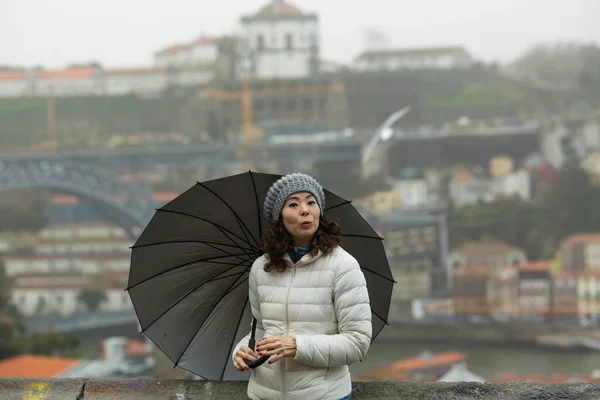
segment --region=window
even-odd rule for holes
[[[293,48],[293,35],[289,33],[285,35],[285,42],[286,50],[292,50]]]
[[[318,37],[316,33],[314,32],[313,31],[310,35],[310,47],[313,48],[313,49],[318,47]]]
[[[262,35],[258,35],[257,40],[257,49],[259,50],[263,50],[264,48],[264,37]]]

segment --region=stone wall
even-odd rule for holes
[[[215,400],[224,399],[230,400],[246,399],[246,382],[229,382],[174,380],[115,379],[0,379],[0,397],[4,400],[93,400],[184,400],[207,399]],[[401,399],[440,400],[477,399],[528,400],[575,399],[579,400],[600,399],[600,384],[578,383],[470,383],[463,382],[453,383],[384,382],[354,382],[352,400],[369,399]]]

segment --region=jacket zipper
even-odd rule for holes
[[[296,266],[294,265],[292,268],[292,273],[290,282],[288,286],[285,305],[286,309],[286,338],[289,337],[289,297],[292,285],[295,279]],[[286,396],[285,375],[285,368],[287,361],[287,356],[282,364],[282,382],[283,394],[284,400]]]

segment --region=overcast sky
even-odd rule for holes
[[[571,40],[600,43],[600,0],[357,0],[298,0],[293,3],[305,11],[317,12],[320,16],[323,58],[334,61],[347,62],[364,48],[364,29],[371,28],[386,32],[391,46],[395,48],[448,45],[463,45],[475,56],[486,61],[510,62],[532,44],[542,41]],[[61,67],[74,62],[98,61],[107,67],[147,65],[151,63],[153,52],[172,43],[191,40],[202,33],[217,35],[231,32],[237,28],[240,15],[255,13],[266,1],[258,0],[0,0],[0,64],[23,65],[43,65],[47,67]]]

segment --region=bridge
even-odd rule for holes
[[[270,170],[262,166],[276,163],[279,171],[305,170],[307,165],[321,162],[359,164],[361,157],[361,142],[353,139],[335,141],[269,145],[257,144],[238,146],[212,144],[182,147],[114,149],[108,150],[16,154],[0,156],[0,191],[22,188],[47,188],[74,195],[89,203],[109,220],[124,228],[133,236],[135,229],[145,226],[153,214],[154,206],[152,195],[148,189],[135,184],[121,181],[116,174],[124,170],[140,171],[156,168],[158,164],[197,166],[208,168],[207,179],[212,179],[230,174],[226,167],[245,161],[252,164],[252,169]],[[541,133],[539,129],[506,128],[504,132],[463,134],[427,135],[423,134],[410,138],[395,138],[388,149],[389,164],[393,169],[405,166],[417,167],[446,165],[455,161],[469,162],[475,160],[486,163],[490,156],[517,153],[522,157],[540,148],[539,139]]]
[[[362,143],[358,140],[348,139],[349,140],[298,143],[290,144],[271,144],[263,143],[240,145],[215,144],[211,143],[188,146],[166,146],[87,150],[25,153],[6,155],[0,155],[0,161],[28,160],[37,162],[41,160],[71,162],[100,166],[111,172],[127,170],[152,170],[158,165],[180,167],[204,167],[208,169],[207,179],[215,179],[229,174],[226,168],[237,163],[252,165],[254,170],[268,170],[264,166],[276,163],[282,171],[304,170],[302,166],[324,161],[334,163],[359,163]]]
[[[0,155],[0,160],[39,160],[74,162],[102,167],[111,172],[152,170],[159,166],[192,168],[201,167],[206,170],[206,179],[213,179],[234,173],[227,169],[236,164],[244,164],[243,170],[252,169],[262,171],[270,171],[275,163],[277,171],[290,171],[305,170],[307,165],[322,163],[359,164],[361,159],[362,140],[354,138],[331,141],[307,141],[300,143],[261,143],[233,145],[213,143],[185,146],[164,146],[87,150],[25,153],[6,155]],[[398,168],[461,163],[486,164],[493,155],[506,155],[521,159],[532,152],[541,150],[542,130],[538,125],[450,131],[423,130],[406,132],[397,132],[394,138],[385,143],[391,167]]]
[[[102,169],[87,163],[66,162],[53,159],[39,158],[13,159],[0,159],[0,191],[28,188],[44,188],[74,195],[88,203],[109,220],[120,226],[134,238],[136,228],[142,228],[148,223],[154,212],[154,200],[150,191],[138,185],[124,182],[114,175]]]

